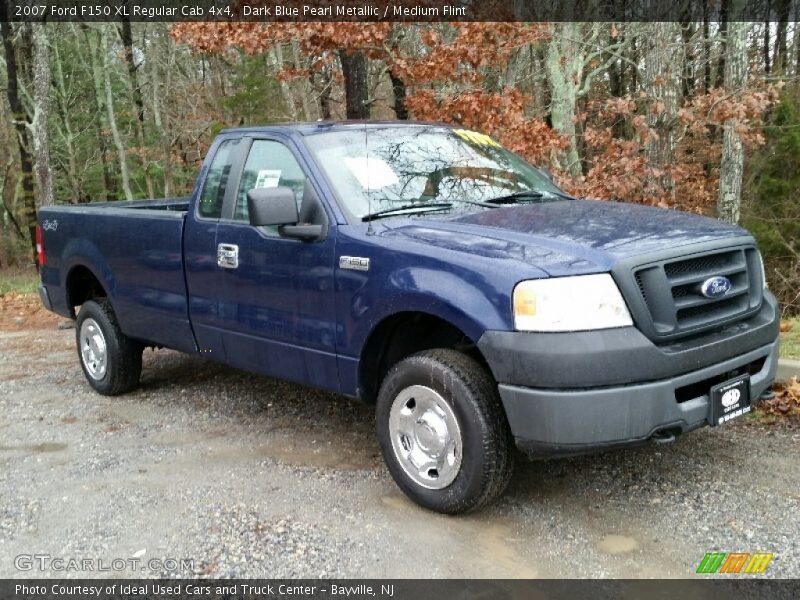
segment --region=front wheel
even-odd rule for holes
[[[382,384],[376,407],[378,437],[386,464],[399,487],[413,500],[422,506],[438,512],[452,514],[470,511],[490,503],[501,495],[509,482],[513,469],[513,442],[493,379],[478,362],[459,352],[447,348],[421,352],[405,359],[392,368]]]
[[[78,353],[82,369],[91,387],[101,394],[111,396],[123,394],[135,388],[138,384],[141,372],[143,346],[122,333],[110,304],[105,298],[97,301],[88,301],[83,304],[76,320],[76,338]]]

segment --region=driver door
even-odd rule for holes
[[[250,189],[283,186],[293,189],[300,211],[304,202],[319,202],[303,163],[290,146],[277,139],[260,138],[251,140],[236,192],[227,198],[216,236],[218,255],[217,276],[218,312],[227,362],[244,369],[337,391],[339,386],[335,349],[336,316],[334,306],[334,229],[326,227],[327,235],[318,241],[308,242],[280,237],[277,227],[253,227],[248,222],[247,193]],[[313,212],[328,221],[324,206]]]

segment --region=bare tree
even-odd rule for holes
[[[127,200],[133,200],[133,195],[130,187],[129,174],[125,145],[120,134],[114,109],[113,95],[111,81],[111,66],[106,29],[105,27],[100,31],[101,41],[101,51],[103,58],[103,83],[105,94],[105,102],[108,120],[112,135],[119,159],[123,191]]]
[[[118,28],[118,32],[123,45],[123,52],[127,69],[127,86],[130,91],[136,112],[135,129],[139,155],[141,160],[144,178],[148,196],[152,198],[155,194],[152,178],[150,172],[150,162],[147,157],[147,152],[144,128],[145,124],[145,117],[143,96],[137,75],[138,65],[135,54],[130,19],[124,18]]]
[[[6,65],[7,81],[7,87],[6,91],[17,140],[17,144],[20,161],[20,179],[22,195],[22,209],[19,214],[19,231],[31,231],[34,225],[36,212],[33,179],[33,170],[27,125],[27,115],[20,98],[19,89],[19,78],[16,48],[13,40],[15,33],[7,17],[8,6],[5,2],[0,7],[0,33],[2,37]],[[30,238],[32,246],[33,256],[35,256],[35,242],[32,234]]]
[[[35,167],[39,192],[39,206],[50,206],[54,204],[53,186],[51,174],[48,123],[50,108],[50,49],[47,34],[47,25],[43,23],[32,24],[33,30],[34,56],[34,75],[33,79],[34,97],[33,117],[29,126],[32,132],[35,160]]]
[[[720,168],[719,193],[717,201],[717,214],[721,220],[731,223],[738,223],[740,216],[742,179],[744,156],[744,151],[740,135],[737,131],[737,118],[728,118],[724,124],[722,156]],[[733,98],[740,98],[747,82],[747,23],[733,20],[728,25],[728,38],[726,44],[724,83],[726,92]]]
[[[109,152],[107,140],[107,130],[103,80],[102,72],[104,63],[101,63],[99,56],[102,43],[98,36],[90,35],[94,30],[84,23],[80,23],[80,28],[83,34],[87,50],[88,59],[85,55],[80,56],[90,76],[92,93],[91,104],[94,116],[91,120],[97,141],[98,150],[102,167],[102,178],[103,188],[102,199],[109,200],[115,193],[115,184],[109,157]]]
[[[547,47],[546,56],[546,65],[551,95],[550,115],[552,127],[568,139],[569,144],[566,150],[559,152],[556,157],[556,166],[574,177],[580,176],[582,171],[577,146],[575,117],[579,87],[583,74],[585,53],[581,38],[586,24],[575,22],[565,22],[554,25],[553,37]]]
[[[279,82],[280,87],[289,115],[291,121],[298,121],[297,105],[289,83],[286,79],[281,78]],[[269,53],[269,59],[271,63],[275,74],[278,74],[284,65],[284,60],[282,44],[278,42],[273,47]]]
[[[367,72],[367,55],[362,51],[356,51],[350,52],[344,49],[339,51],[345,88],[346,106],[346,115],[348,119],[369,119],[370,108],[367,102],[368,97]]]
[[[172,72],[174,67],[173,61],[174,57],[174,45],[164,43],[163,34],[159,36],[159,43],[155,44],[155,48],[149,57],[149,68],[152,96],[153,118],[156,131],[159,137],[162,154],[164,183],[164,195],[169,197],[174,189],[171,139],[168,120],[168,115],[162,116],[161,101],[161,67],[159,59],[165,58],[163,69],[166,79],[164,83],[165,89],[170,89]],[[162,50],[165,57],[160,55]]]
[[[54,42],[52,48],[53,53],[55,97],[55,111],[62,125],[58,129],[60,140],[66,153],[66,167],[62,169],[67,180],[71,203],[75,204],[80,202],[83,174],[79,170],[77,162],[77,152],[75,146],[75,141],[79,136],[75,133],[72,121],[71,114],[75,96],[71,88],[72,79],[65,76],[63,62],[61,58],[58,42]],[[58,163],[58,158],[53,159]]]
[[[645,25],[644,30],[648,45],[645,57],[645,89],[650,101],[647,117],[648,125],[655,134],[649,137],[646,148],[649,165],[654,169],[652,183],[667,192],[671,191],[673,182],[670,172],[673,160],[674,131],[680,106],[680,78],[683,62],[680,25],[674,22],[656,22]]]

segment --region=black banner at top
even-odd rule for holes
[[[645,22],[650,21],[695,22],[750,21],[766,22],[797,21],[800,16],[800,0],[282,0],[2,0],[6,5],[6,19],[13,22],[96,22],[128,20],[135,22],[227,21],[234,22],[426,22],[449,21],[475,22],[488,21],[552,22],[585,21]]]

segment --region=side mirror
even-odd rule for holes
[[[280,186],[273,188],[259,188],[250,190],[247,194],[248,212],[250,224],[254,226],[278,226],[278,232],[281,237],[298,239],[304,241],[315,241],[321,238],[323,233],[323,226],[319,224],[299,224],[299,216],[294,193],[290,188]]]
[[[256,188],[247,192],[249,223],[254,226],[265,226],[296,225],[299,219],[297,206],[294,193],[290,188],[281,186],[272,188]]]

